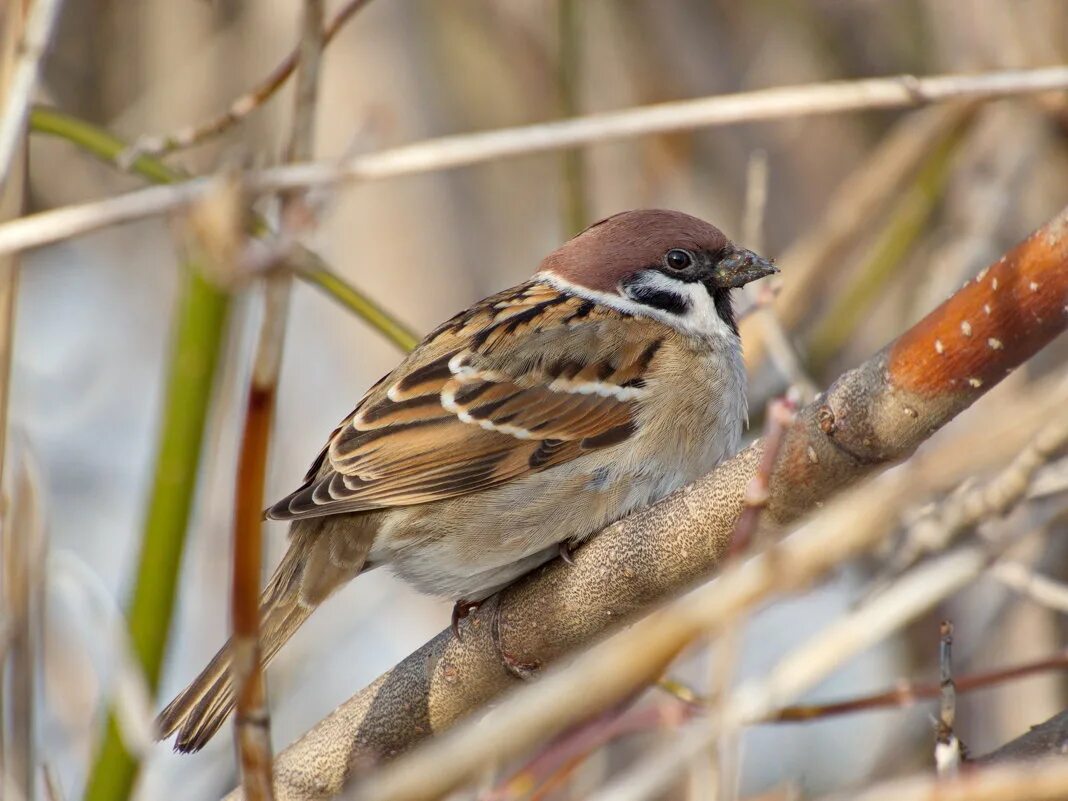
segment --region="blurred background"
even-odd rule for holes
[[[1068,107],[1062,97],[1018,97],[967,108],[867,112],[741,125],[600,144],[576,154],[544,154],[317,193],[321,219],[306,241],[339,272],[420,334],[471,302],[530,275],[544,255],[584,225],[625,208],[674,207],[705,218],[781,262],[783,295],[795,292],[782,319],[805,374],[817,388],[875,351],[1068,202]],[[538,122],[575,114],[774,86],[905,73],[920,75],[1061,64],[1068,55],[1068,5],[1054,0],[453,0],[375,0],[357,14],[325,52],[315,156],[330,159],[440,135]],[[38,464],[49,554],[43,672],[38,687],[39,745],[69,799],[80,797],[119,666],[112,632],[132,582],[152,472],[179,275],[172,222],[157,219],[113,228],[26,255],[19,293],[10,421]],[[67,0],[39,99],[127,138],[169,131],[216,114],[272,69],[299,39],[298,0]],[[273,740],[278,750],[446,624],[452,602],[419,596],[382,570],[352,584],[315,614],[270,668]],[[194,676],[226,637],[234,465],[260,297],[251,289],[238,294],[215,392],[157,709]],[[292,299],[267,487],[270,501],[295,488],[325,437],[368,387],[400,359],[397,348],[331,299],[297,281]],[[956,621],[959,672],[1025,661],[1065,649],[1068,619],[985,580],[928,619],[850,664],[810,697],[836,699],[883,689],[904,678],[937,678],[937,619]],[[930,764],[932,705],[791,725],[756,727],[742,743],[742,797],[794,781],[806,792],[824,791]],[[876,563],[760,615],[747,626],[739,676],[758,672],[850,606]],[[959,732],[977,754],[994,747],[1066,706],[1065,676],[1052,674],[969,695],[960,703]],[[38,210],[133,189],[141,183],[53,138],[31,138],[28,204]],[[216,799],[237,781],[229,726],[202,753],[176,757],[165,744],[152,748],[138,790],[141,798]],[[291,86],[220,139],[167,159],[191,172],[279,162],[293,105]],[[861,223],[791,290],[791,256],[836,204],[850,206],[851,182],[884,187]],[[551,798],[581,798],[627,757],[670,733],[650,731],[588,761]],[[1067,344],[1062,340],[980,402],[1007,412],[1033,382],[1063,367]],[[759,434],[764,404],[795,379],[761,351],[751,366],[752,435]],[[1063,521],[1024,553],[1054,578],[1068,580]],[[696,654],[672,674],[700,689],[708,685],[708,655]],[[285,548],[285,525],[269,523],[266,530],[269,566]],[[878,175],[880,163],[910,146],[915,152],[893,176]],[[698,782],[682,780],[670,798],[705,798]],[[757,226],[745,200],[765,185]],[[977,436],[954,423],[939,438]]]

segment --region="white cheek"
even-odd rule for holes
[[[730,328],[719,315],[712,297],[702,284],[696,282],[683,285],[684,293],[688,296],[690,303],[690,310],[681,318],[688,329],[697,334],[731,337],[736,336]]]
[[[704,337],[737,337],[718,315],[712,298],[701,283],[685,283],[673,280],[662,274],[650,272],[646,277],[644,284],[687,296],[690,302],[690,310],[684,315],[677,315],[639,303],[620,294],[603,292],[572,283],[550,272],[541,272],[535,277],[544,280],[562,290],[628,314],[656,319],[683,333]]]

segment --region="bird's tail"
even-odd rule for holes
[[[263,593],[260,608],[260,636],[262,665],[266,665],[321,602],[336,589],[358,573],[364,562],[370,544],[361,537],[355,542],[343,542],[341,534],[354,535],[354,531],[343,532],[314,520],[296,522],[292,542]],[[167,705],[157,718],[158,737],[165,739],[176,733],[175,751],[194,752],[204,747],[226,720],[234,707],[235,701],[231,678],[229,640],[193,682]]]

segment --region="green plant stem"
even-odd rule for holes
[[[145,520],[139,564],[133,595],[127,614],[131,645],[152,693],[156,692],[174,603],[185,536],[194,498],[202,441],[212,393],[213,378],[223,343],[229,296],[207,280],[196,263],[186,263],[186,283],[180,303],[168,373],[166,394],[153,484]],[[108,719],[105,737],[87,785],[85,801],[119,801],[128,797],[137,773],[138,761],[124,747],[114,713]]]
[[[411,350],[420,339],[415,333],[358,289],[329,268],[320,257],[303,255],[301,259],[309,263],[308,267],[297,270],[299,276],[316,286],[334,300],[355,314],[403,350]],[[54,136],[65,140],[108,164],[119,167],[118,158],[129,150],[128,143],[99,127],[52,108],[37,106],[30,113],[30,127],[33,132]],[[154,183],[173,183],[186,180],[189,176],[151,156],[141,155],[125,168]],[[257,218],[254,233],[260,236],[268,231],[266,223]]]
[[[562,118],[575,117],[579,112],[579,98],[581,51],[581,0],[557,0],[558,51],[557,66],[557,82]],[[569,148],[562,153],[563,183],[563,223],[566,236],[574,235],[585,228],[589,222],[585,174],[586,168],[584,152],[581,148]]]
[[[418,336],[372,300],[325,266],[320,257],[310,251],[304,251],[298,261],[302,262],[296,267],[296,274],[304,280],[318,288],[353,312],[399,348],[405,351],[412,351],[420,341]]]
[[[901,263],[921,235],[943,192],[950,173],[951,159],[970,128],[971,115],[967,115],[960,123],[949,128],[924,161],[913,182],[892,207],[887,221],[862,260],[863,266],[852,281],[833,303],[809,338],[809,368],[813,375],[820,375],[829,362],[848,342]]]

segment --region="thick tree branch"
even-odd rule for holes
[[[337,793],[352,770],[394,755],[459,720],[518,682],[515,675],[544,666],[566,652],[603,636],[633,614],[697,582],[713,570],[728,548],[747,484],[760,460],[759,442],[691,486],[609,528],[577,552],[575,566],[554,562],[508,589],[468,620],[461,643],[447,629],[340,707],[277,758],[275,778],[280,798],[315,798]],[[871,360],[842,376],[826,394],[801,411],[789,432],[772,482],[767,515],[778,524],[792,521],[835,492],[886,465],[909,456],[919,444],[1061,332],[1068,321],[1068,210],[1064,211]],[[513,670],[502,665],[502,652]]]

